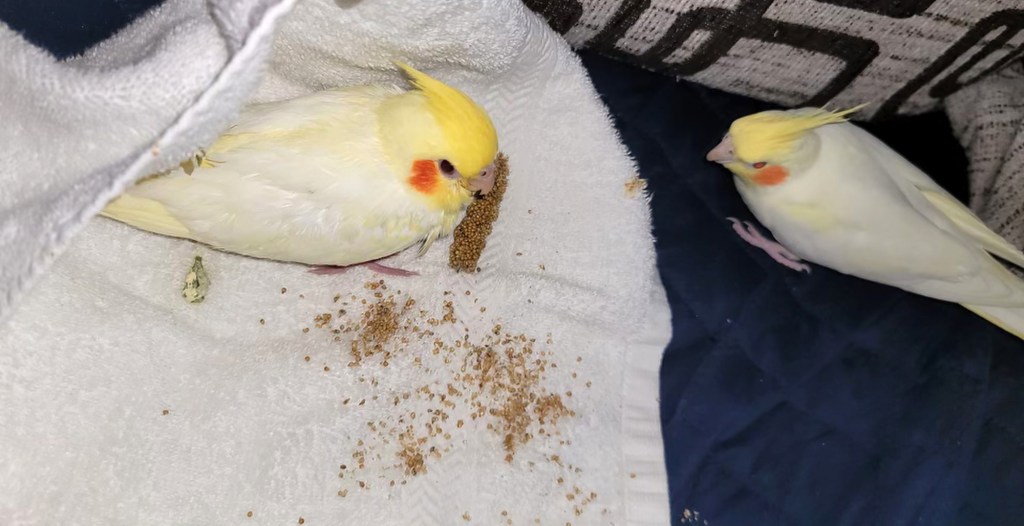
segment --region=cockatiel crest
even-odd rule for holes
[[[771,111],[754,114],[738,119],[731,125],[729,133],[734,139],[737,154],[740,159],[759,160],[791,152],[795,142],[808,131],[822,126],[846,121],[846,116],[860,110],[864,106],[859,106],[847,110],[831,111],[825,109],[811,108],[791,112]]]
[[[421,91],[448,144],[450,162],[467,174],[477,174],[493,162],[498,146],[498,141],[495,129],[487,113],[465,94],[403,63],[397,63],[411,79],[412,84]]]
[[[808,108],[786,111],[767,111],[743,117],[733,122],[722,144],[708,155],[708,159],[720,162],[736,174],[756,184],[765,185],[779,184],[789,178],[789,171],[784,165],[796,151],[800,140],[807,132],[826,125],[845,122],[847,116],[862,109],[865,104],[849,109],[838,111],[816,108]]]

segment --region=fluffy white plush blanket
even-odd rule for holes
[[[539,20],[514,0],[208,0],[171,0],[80,57],[59,63],[0,24],[0,116],[0,450],[0,524],[669,524],[657,402],[659,361],[670,332],[668,309],[656,274],[647,200],[634,179],[634,167],[575,55]],[[397,262],[421,276],[383,279],[361,268],[336,276],[314,276],[300,266],[248,259],[145,233],[94,216],[103,205],[139,177],[170,166],[217,136],[246,101],[280,99],[327,87],[372,82],[402,82],[390,60],[402,59],[468,92],[491,112],[512,169],[507,193],[477,274],[456,274],[447,267],[447,239],[419,260],[402,253]],[[194,255],[202,255],[212,283],[205,303],[186,304],[179,290]]]

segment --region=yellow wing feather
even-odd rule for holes
[[[946,193],[922,189],[921,191],[927,200],[955,224],[961,231],[969,236],[988,252],[1018,266],[1024,267],[1024,254],[1018,249],[990,229],[974,214],[962,204]]]
[[[159,234],[174,237],[191,239],[191,232],[182,223],[172,216],[162,204],[153,200],[132,195],[126,193],[111,202],[105,209],[101,211],[100,215],[122,222],[134,227]]]
[[[1024,340],[1024,319],[1019,308],[1012,308],[972,305],[967,304],[960,304],[965,308],[973,312],[992,324],[1017,337]]]

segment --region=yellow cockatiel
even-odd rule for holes
[[[992,256],[1024,267],[1024,253],[990,230],[979,218],[914,165],[866,131],[846,121],[845,116],[859,108],[842,112],[806,108],[794,110],[762,112],[736,120],[721,143],[708,154],[706,159],[722,164],[732,172],[738,191],[756,218],[765,225],[782,245],[765,240],[749,223],[745,227],[734,220],[734,228],[744,239],[766,250],[777,261],[796,270],[809,270],[800,258],[852,275],[941,300],[959,303],[1005,330],[1024,339],[1024,283]]]
[[[321,266],[341,267],[375,261],[422,242],[421,254],[436,238],[452,233],[461,213],[477,193],[487,193],[494,185],[493,163],[499,146],[495,129],[487,113],[463,93],[401,63],[414,88],[407,91],[398,87],[366,86],[328,90],[285,101],[254,105],[244,109],[236,123],[204,151],[200,161],[141,181],[108,205],[101,214],[149,232],[194,240],[225,251],[256,257]]]

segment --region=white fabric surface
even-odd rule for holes
[[[79,59],[57,63],[0,26],[0,84],[16,88],[0,92],[5,150],[0,165],[0,286],[3,292],[0,342],[0,524],[295,524],[301,516],[305,524],[533,524],[668,524],[668,504],[657,407],[658,365],[670,332],[668,308],[655,269],[647,201],[625,188],[635,169],[578,61],[559,37],[514,0],[300,1],[277,28],[272,57],[266,54],[277,16],[291,7],[288,1],[171,1]],[[217,134],[243,101],[278,99],[329,86],[400,80],[388,60],[403,59],[467,91],[491,112],[512,168],[508,191],[477,275],[454,274],[447,267],[447,239],[419,260],[402,253],[395,262],[422,275],[386,281],[432,311],[450,298],[459,323],[437,327],[438,338],[481,340],[497,322],[508,332],[537,338],[536,349],[560,365],[543,374],[542,389],[562,396],[575,415],[534,436],[506,463],[500,436],[486,428],[489,419],[469,420],[465,403],[451,410],[451,418],[465,418],[440,459],[428,458],[426,472],[411,477],[394,468],[394,444],[382,444],[366,422],[396,424],[421,402],[387,403],[394,395],[429,384],[443,390],[453,372],[432,359],[430,341],[411,340],[387,368],[374,359],[347,368],[349,335],[311,328],[313,315],[337,310],[334,295],[367,297],[364,282],[380,278],[361,268],[336,276],[313,276],[300,266],[248,259],[137,231],[103,218],[87,219],[126,183],[175,161]],[[204,304],[188,305],[179,292],[193,254],[202,254],[212,283]],[[376,452],[357,477],[339,478],[339,464],[350,464],[361,439]],[[592,492],[596,494],[578,516],[573,508]],[[354,478],[371,484],[358,490]]]
[[[76,59],[58,63],[47,53],[31,46],[9,28],[0,23],[0,114],[3,122],[0,131],[0,233],[0,321],[11,313],[13,302],[61,249],[110,198],[141,176],[174,165],[191,151],[215,138],[258,82],[261,65],[270,49],[275,23],[288,9],[292,0],[225,1],[208,6],[197,0],[166,5]]]

